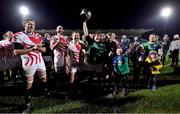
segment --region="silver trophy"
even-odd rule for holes
[[[90,19],[92,15],[90,10],[86,9],[82,9],[80,15],[81,19],[83,22],[89,20]]]

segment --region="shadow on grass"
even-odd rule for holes
[[[173,72],[165,73],[161,73],[161,74],[157,76],[157,85],[159,86],[163,86],[175,84],[179,83],[180,79],[180,74],[179,76],[180,72],[180,67],[176,67],[176,69],[175,67]]]
[[[21,104],[9,103],[0,103],[0,112],[3,113],[20,113],[26,108],[25,105]]]
[[[134,97],[132,96],[127,96],[129,97],[115,98],[109,98],[99,99],[95,101],[92,102],[92,104],[103,106],[107,106],[112,107],[118,106],[119,107],[128,103],[136,102],[137,101],[143,97],[143,96]]]
[[[18,86],[17,87],[11,86],[1,86],[0,89],[1,93],[0,91],[0,96],[22,96],[23,95],[23,91],[22,87]]]
[[[104,91],[101,87],[96,86],[98,85],[88,86],[87,82],[80,85],[81,86],[80,91],[83,93],[79,96],[72,96],[72,99],[70,100],[83,100],[83,101],[88,104],[84,106],[76,109],[71,109],[67,111],[70,112],[116,112],[120,113],[123,112],[120,107],[126,104],[135,102],[143,98],[143,96],[139,96],[133,97],[131,96],[119,98],[101,98],[108,94],[112,92],[108,91]],[[180,78],[178,79],[175,77],[179,77],[180,71],[180,67],[178,67],[174,70],[175,72],[170,73],[166,73],[159,75],[164,78],[157,81],[158,86],[162,86],[179,83],[179,80]],[[15,88],[11,85],[12,86],[0,86],[0,96],[22,96],[23,94],[23,85],[21,84]],[[0,112],[3,113],[3,112],[8,113],[15,113],[22,112],[24,105],[18,105],[14,103],[7,103],[1,102],[0,105]],[[67,92],[64,92],[60,91],[58,92],[54,92],[51,97],[51,102],[56,102],[52,104],[50,103],[42,106],[45,107],[50,107],[54,105],[65,104],[65,102],[64,100],[67,94]],[[40,94],[38,86],[35,85],[34,91],[34,95],[32,96],[37,96],[37,98]],[[40,105],[41,105],[41,101],[39,100],[40,101],[39,105],[39,108],[37,105],[36,109],[41,108],[42,108]],[[5,102],[12,100],[10,99]],[[167,76],[167,78],[165,77],[162,76]],[[42,101],[43,104],[45,102],[43,101]],[[24,103],[24,101],[21,102]],[[60,101],[61,103],[58,102]],[[35,105],[37,104],[36,102]],[[113,109],[108,109],[111,108]]]
[[[160,73],[159,76],[180,76],[179,73],[180,75],[180,67],[174,67],[176,68],[168,67],[172,69],[172,72],[168,72],[167,74],[167,72],[163,73]],[[167,71],[169,70],[171,69],[167,69]]]
[[[164,86],[176,84],[180,83],[179,82],[179,80],[157,80],[157,86],[161,87]]]
[[[143,96],[138,96],[134,97],[132,96],[128,96],[130,97],[116,98],[104,98],[95,100],[91,102],[89,101],[90,102],[85,102],[88,104],[80,108],[72,109],[74,110],[70,110],[67,112],[76,113],[120,113],[124,112],[122,108],[121,110],[121,106],[125,105],[126,104],[135,102],[143,98]]]
[[[176,67],[175,69],[174,67],[174,73],[179,74],[180,74],[180,67]]]

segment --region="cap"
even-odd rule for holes
[[[150,51],[149,54],[150,55],[155,54],[153,55],[157,55],[157,52],[155,51]]]

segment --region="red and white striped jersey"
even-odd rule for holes
[[[68,46],[68,48],[70,52],[70,57],[74,62],[74,60],[78,62],[79,62],[80,58],[80,52],[82,48],[81,44],[80,43],[76,44],[73,43],[73,41],[71,41]]]
[[[27,49],[32,47],[38,44],[41,44],[43,40],[42,36],[36,32],[31,33],[33,34],[28,35],[27,33],[23,32],[18,32],[14,34],[15,38],[13,42],[16,42],[22,44],[24,47],[24,49],[28,48]],[[21,57],[23,64],[27,66],[27,65],[31,65],[41,63],[41,61],[43,61],[41,52],[37,50],[34,50],[32,51],[27,54],[21,55]]]
[[[66,37],[65,36],[61,36],[55,35],[53,37],[52,35],[52,40],[55,40],[55,42],[58,41],[59,43],[55,46],[54,51],[54,57],[59,57],[66,56],[67,50],[68,41]]]
[[[1,40],[0,43],[0,47],[4,47],[8,46],[12,44],[8,39],[4,40]]]
[[[2,56],[7,57],[9,58],[14,57],[13,50],[12,43],[13,42],[9,41],[9,39],[4,40],[0,41],[0,46],[1,50],[0,51],[0,55],[4,55]]]

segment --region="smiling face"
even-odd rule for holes
[[[4,39],[7,39],[12,40],[14,37],[14,35],[12,31],[8,31],[3,35]]]
[[[156,56],[155,54],[150,54],[150,56],[153,60],[157,57]]]
[[[80,34],[77,32],[73,32],[72,35],[72,39],[75,41],[79,41],[80,37]]]
[[[100,33],[96,33],[94,36],[95,43],[96,42],[100,42],[102,38],[102,35]]]
[[[57,25],[56,32],[62,34],[64,31],[63,27],[60,25],[58,27]]]
[[[33,20],[26,20],[24,23],[24,25],[25,31],[29,33],[34,32],[35,28],[35,21]]]
[[[45,38],[48,40],[50,40],[51,37],[49,33],[45,33],[44,35],[44,39]]]
[[[155,35],[151,34],[150,36],[149,34],[149,40],[150,42],[154,42],[156,39]]]
[[[169,40],[169,37],[166,33],[163,37],[164,42],[165,41]]]
[[[115,33],[111,33],[110,38],[110,42],[114,41],[116,36]]]
[[[156,51],[150,51],[149,54],[149,56],[153,62],[154,61],[157,60],[158,56]]]
[[[116,51],[117,56],[118,55],[121,55],[123,53],[123,49],[122,48],[118,48]]]

